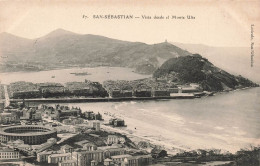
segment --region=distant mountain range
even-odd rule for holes
[[[42,37],[35,39],[27,39],[19,37],[6,33],[0,34],[0,50],[1,56],[7,57],[6,61],[22,62],[43,63],[69,65],[88,65],[94,64],[112,66],[127,67],[136,68],[138,73],[150,74],[165,61],[170,58],[189,55],[190,53],[174,45],[167,42],[149,45],[141,42],[128,42],[95,35],[84,35],[78,34],[61,29],[58,29]]]
[[[166,42],[150,45],[139,42],[131,42],[118,40],[96,35],[84,35],[78,34],[61,29],[58,29],[42,37],[35,39],[27,39],[15,36],[11,34],[5,33],[0,34],[0,48],[1,58],[6,60],[1,61],[0,70],[8,71],[35,70],[33,71],[42,70],[36,66],[44,64],[44,69],[52,69],[52,67],[62,67],[64,68],[72,66],[100,66],[127,67],[134,68],[136,72],[146,74],[152,74],[156,78],[166,78],[182,84],[189,83],[198,83],[202,86],[204,90],[215,91],[234,89],[238,87],[255,86],[257,85],[242,77],[235,76],[231,74],[239,75],[239,70],[247,76],[248,72],[246,72],[251,70],[249,60],[246,66],[237,68],[235,65],[244,64],[250,57],[246,56],[249,48],[220,48],[201,45],[174,43],[174,44]],[[222,66],[232,74],[220,69]],[[218,64],[216,68],[209,60]],[[204,57],[197,54],[192,53],[201,53]],[[242,62],[237,61],[242,59]]]

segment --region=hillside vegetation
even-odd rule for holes
[[[19,37],[6,33],[0,34],[0,48],[1,56],[6,57],[6,61],[12,61],[18,63],[41,64],[47,64],[50,66],[89,66],[87,65],[96,66],[128,67],[136,69],[138,67],[136,71],[145,74],[152,74],[156,68],[160,66],[160,61],[165,61],[170,58],[189,55],[190,53],[171,44],[166,42],[150,45],[139,42],[131,42],[118,40],[96,35],[85,34],[85,35],[73,33],[62,29],[58,29],[42,37],[35,39],[27,39]]]
[[[168,60],[158,69],[154,72],[153,77],[166,79],[169,81],[179,83],[179,84],[196,83],[200,84],[203,90],[212,91],[218,91],[236,89],[236,88],[258,86],[258,85],[247,79],[240,76],[235,76],[226,72],[226,71],[220,69],[215,66],[209,61],[198,54],[194,54],[188,56],[172,58]]]

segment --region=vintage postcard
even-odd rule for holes
[[[62,0],[0,0],[0,166],[45,166],[143,166],[147,165],[160,166],[198,166],[209,165],[236,166],[260,166],[260,0],[229,0],[225,1],[219,0],[208,1],[204,0],[185,1],[119,0],[78,0],[74,1]]]

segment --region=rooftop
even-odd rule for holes
[[[67,145],[64,145],[60,148],[67,149],[73,148],[74,147],[70,147],[72,146],[65,144]]]
[[[100,153],[104,151],[102,150],[101,150],[87,151],[82,149],[84,151],[79,151],[75,153],[80,154],[84,154],[82,155],[89,153]]]
[[[116,135],[108,135],[108,139],[110,137],[118,138],[118,136]]]
[[[0,116],[12,116],[12,113],[0,113]]]
[[[22,144],[17,146],[20,148],[31,148],[31,146],[27,144]]]
[[[108,158],[103,161],[114,161]]]
[[[63,153],[59,154],[53,154],[49,157],[57,157],[66,156],[70,156],[72,154],[70,153]]]
[[[46,155],[49,154],[54,154],[56,152],[52,151],[44,151],[37,154],[43,154],[41,155],[46,154]]]
[[[84,140],[82,141],[76,142],[76,144],[85,144],[90,142],[88,140]]]
[[[0,152],[15,152],[15,150],[10,148],[0,148]]]
[[[125,158],[129,158],[133,156],[131,155],[126,154],[124,155],[111,156],[112,159]]]
[[[61,161],[61,163],[73,163],[77,161],[75,160],[64,160],[66,161]]]
[[[97,148],[100,150],[123,150],[125,149],[117,146],[102,146]]]
[[[134,156],[132,157],[136,159],[143,158],[152,158],[152,156],[150,155],[140,155],[136,156]]]

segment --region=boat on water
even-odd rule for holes
[[[55,76],[50,77],[53,78],[55,78]]]
[[[74,74],[75,76],[79,76],[92,75],[90,73],[86,72],[78,72],[80,73],[75,72],[74,73],[70,73],[70,74]]]

